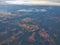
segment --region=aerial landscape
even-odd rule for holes
[[[34,5],[25,5],[25,2],[24,5],[19,5],[19,2],[17,6],[16,3],[10,4],[11,0],[10,2],[8,1],[7,0],[8,4],[4,3],[3,5],[1,2],[0,7],[0,45],[60,45],[60,6],[58,5],[57,7],[57,4],[55,4],[51,3],[54,5],[35,5],[35,2]]]

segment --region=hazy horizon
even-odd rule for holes
[[[22,5],[59,5],[60,7],[60,2],[59,4],[60,0],[0,0],[0,4],[9,4]]]

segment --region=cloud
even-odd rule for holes
[[[40,9],[41,12],[46,12],[48,10],[46,9]]]
[[[20,12],[32,12],[34,11],[30,9],[26,10],[28,9],[23,9],[19,10],[16,11]]]
[[[7,4],[14,4],[21,5],[19,4],[28,5],[60,5],[60,3],[55,2],[51,1],[47,0],[49,1],[45,0],[22,0],[24,1],[20,0],[16,0],[14,1],[6,1]]]
[[[59,2],[60,4],[60,0],[47,0],[50,1],[55,2]]]
[[[17,15],[10,12],[4,11],[0,11],[0,17],[4,17],[4,19],[11,18],[17,16]]]
[[[60,7],[60,0],[0,0],[0,4],[7,4],[5,3],[10,4],[11,4],[22,5],[20,4],[27,5],[59,5]]]
[[[46,9],[21,9],[16,11],[20,12],[46,12],[48,10]]]
[[[5,1],[7,0],[0,0],[0,4],[5,4]]]
[[[13,0],[0,0],[0,4],[6,4],[6,2],[4,1],[11,1]]]

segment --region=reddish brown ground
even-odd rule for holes
[[[31,34],[28,38],[28,41],[32,42],[36,41],[35,36],[35,32],[33,32],[32,35]]]
[[[7,43],[12,42],[15,40],[19,38],[15,37],[21,34],[23,34],[22,30],[21,32],[20,30],[19,32],[11,36],[11,37],[4,40],[0,42],[0,45],[4,44],[5,43],[9,44]]]
[[[54,39],[50,37],[50,36],[45,30],[41,30],[40,32],[39,30],[39,34],[42,38],[46,39],[42,41],[43,45],[44,45],[46,41],[49,42],[50,45],[55,45],[54,40]]]
[[[29,22],[33,21],[32,20],[31,18],[25,18],[23,19],[22,20],[22,21]]]
[[[40,31],[39,34],[40,36],[46,39],[50,37],[49,36],[48,33],[44,30],[42,31]]]
[[[0,32],[1,37],[2,36],[8,33],[7,32],[7,31],[3,32]]]
[[[19,26],[24,28],[28,30],[29,31],[34,31],[40,28],[36,25],[32,25],[24,24],[19,24]]]

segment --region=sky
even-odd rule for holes
[[[22,5],[20,4],[29,5],[60,5],[60,0],[0,0],[0,4],[11,4]]]

